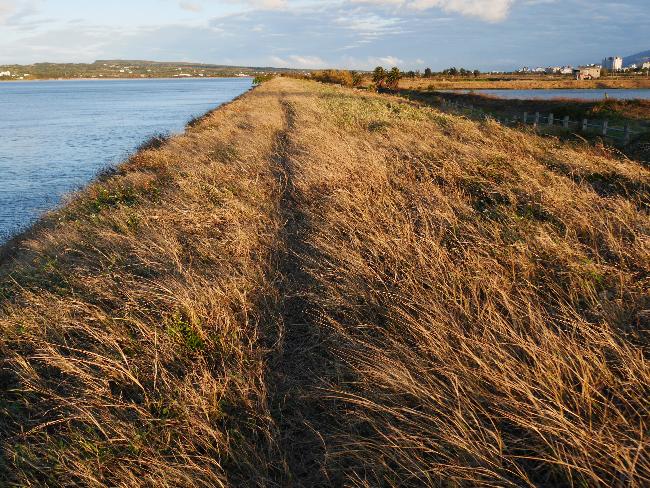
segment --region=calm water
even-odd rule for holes
[[[148,137],[158,133],[181,132],[188,120],[236,97],[251,87],[251,80],[247,78],[232,79],[59,81],[45,82],[0,83],[0,242],[35,220],[43,212],[56,206],[64,195],[84,185],[102,169],[123,159]]]
[[[594,100],[601,100],[607,97],[613,99],[650,99],[650,89],[564,89],[542,90],[516,90],[480,89],[471,91],[473,93],[491,95],[506,99],[551,99],[564,98]],[[452,92],[470,93],[471,90],[456,90]]]

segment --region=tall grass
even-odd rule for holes
[[[0,267],[0,436],[1,442],[0,486],[224,486],[239,478],[263,477],[266,461],[261,452],[269,434],[262,350],[258,345],[262,317],[273,294],[269,279],[268,257],[279,223],[273,210],[278,189],[268,164],[280,118],[276,100],[252,93],[246,101],[238,100],[193,125],[185,135],[149,144],[118,169],[117,173],[88,187],[28,235]]]
[[[112,175],[90,186],[13,246],[0,266],[0,484],[19,486],[644,486],[650,483],[648,325],[650,319],[649,268],[648,169],[607,152],[421,108],[401,99],[299,80],[277,78],[201,120],[182,135],[136,154]]]
[[[647,359],[648,291],[648,171],[633,162],[613,159],[581,146],[572,146],[503,128],[491,122],[480,124],[386,99],[324,89],[320,97],[306,101],[296,96],[295,163],[300,201],[305,202],[311,230],[304,262],[315,282],[312,298],[319,322],[334,335],[335,354],[348,369],[349,380],[329,379],[331,395],[347,405],[346,415],[330,420],[338,426],[328,450],[352,483],[361,486],[449,485],[484,486],[643,486],[649,482],[650,459],[647,439],[650,375]]]

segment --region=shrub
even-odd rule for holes
[[[274,78],[274,75],[270,74],[266,74],[262,75],[257,75],[253,80],[253,85],[259,85]]]
[[[355,78],[352,72],[345,70],[324,70],[322,71],[317,71],[312,74],[312,79],[324,83],[337,84],[348,87],[355,86]]]

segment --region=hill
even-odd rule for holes
[[[152,67],[186,67],[212,69],[234,70],[247,71],[261,71],[276,72],[280,73],[285,72],[301,72],[306,70],[286,68],[279,68],[270,66],[262,67],[257,67],[233,65],[225,65],[205,63],[187,62],[168,62],[141,60],[124,60],[116,59],[114,60],[96,60],[93,65],[115,64],[126,65],[136,65]]]
[[[604,148],[572,143],[447,114],[397,98],[298,80],[274,79],[192,124],[183,135],[149,144],[110,174],[104,175],[0,253],[0,486],[359,486],[539,486],[648,486],[649,479],[650,364],[648,360],[649,286],[649,170]]]
[[[633,64],[641,65],[646,62],[650,62],[650,50],[642,52],[629,56],[625,57],[623,61],[625,66],[629,66]]]
[[[247,67],[181,62],[160,62],[137,60],[98,60],[93,63],[37,63],[29,65],[0,65],[0,71],[9,71],[11,75],[2,79],[57,79],[102,78],[106,79],[115,78],[155,78],[178,77],[228,77],[245,75],[250,76],[261,75],[269,73],[284,73],[301,72],[305,70],[295,70],[282,68],[264,67]]]

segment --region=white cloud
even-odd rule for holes
[[[387,65],[391,67],[399,66],[404,64],[403,60],[394,56],[386,56],[375,58],[369,58],[368,62],[371,64],[383,65]]]
[[[244,4],[256,9],[267,10],[276,10],[283,9],[287,8],[289,4],[288,0],[226,0],[230,3],[237,4]]]
[[[433,8],[439,8],[448,12],[454,12],[469,16],[474,16],[490,22],[497,22],[503,20],[507,17],[512,6],[516,0],[351,0],[356,3],[365,3],[408,8],[414,10],[427,10]]]
[[[302,68],[311,69],[324,68],[327,64],[323,59],[317,56],[312,56],[290,55],[289,57],[283,58],[276,56],[272,56],[268,59],[277,67],[284,68],[288,67],[293,68]]]
[[[192,12],[200,12],[203,10],[203,6],[201,4],[190,1],[181,1],[180,3],[179,1],[179,6],[184,10]]]

